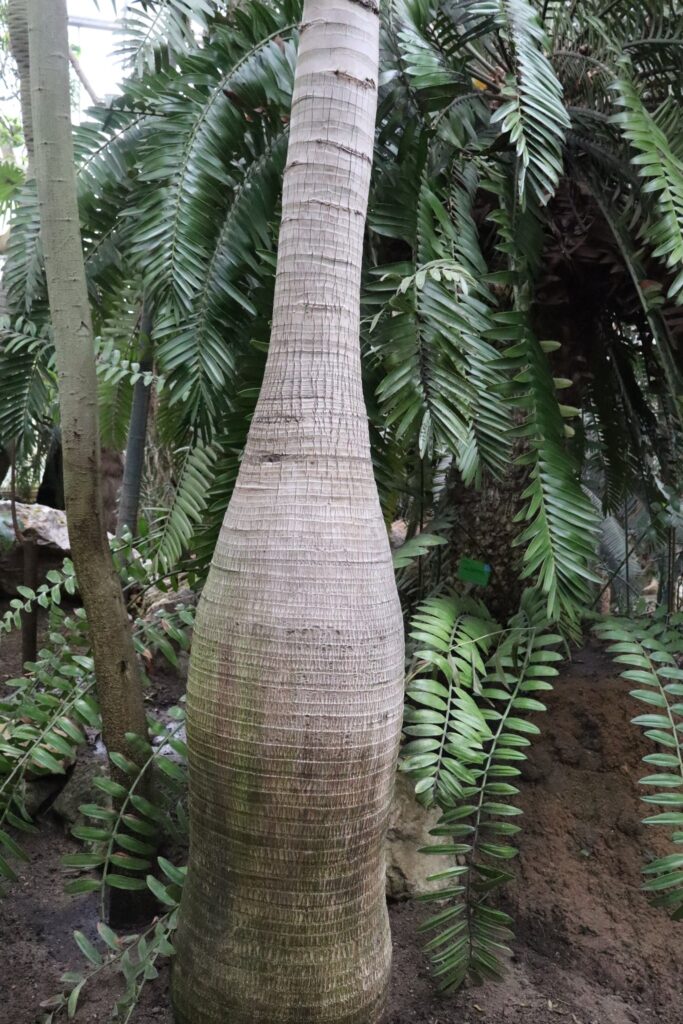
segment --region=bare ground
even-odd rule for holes
[[[443,998],[436,994],[415,928],[425,911],[418,903],[391,906],[394,941],[394,969],[387,1024],[682,1024],[683,1014],[683,924],[673,924],[662,911],[652,909],[639,889],[641,863],[661,850],[661,837],[642,824],[636,779],[644,773],[639,761],[646,748],[629,720],[637,711],[606,656],[590,642],[560,678],[526,770],[520,800],[524,815],[516,882],[508,887],[504,904],[516,920],[516,939],[506,980]],[[34,1024],[41,1001],[59,990],[59,974],[82,964],[71,936],[75,928],[93,936],[98,913],[95,897],[65,897],[59,856],[77,847],[46,808],[40,833],[26,844],[30,858],[8,898],[0,906],[0,1024]],[[168,973],[166,968],[147,988],[131,1024],[172,1024],[168,998]],[[116,981],[102,979],[83,1002],[76,1021],[107,1022],[116,991]],[[164,680],[159,678],[154,699],[163,706],[171,698]],[[0,671],[11,674],[12,649],[3,644]]]

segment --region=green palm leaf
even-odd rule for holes
[[[430,834],[436,839],[420,853],[453,857],[453,865],[428,877],[439,888],[421,898],[440,904],[419,930],[433,934],[426,945],[441,991],[458,988],[469,974],[475,982],[502,975],[501,954],[509,953],[511,917],[491,906],[491,895],[513,877],[504,865],[518,853],[511,841],[520,830],[515,820],[522,812],[511,802],[519,791],[514,783],[521,773],[517,765],[539,728],[526,715],[546,710],[537,695],[553,688],[548,681],[558,674],[554,664],[563,656],[552,648],[562,639],[548,630],[542,602],[527,591],[519,613],[504,630],[480,603],[456,596],[429,599],[420,606],[411,623],[411,636],[415,643],[414,666],[407,689],[401,769],[414,778],[416,799],[443,812]]]
[[[682,614],[667,619],[660,613],[652,621],[642,620],[610,619],[597,625],[596,632],[600,639],[612,642],[608,649],[618,664],[625,666],[621,674],[623,678],[636,684],[630,695],[644,705],[644,713],[633,719],[633,723],[641,727],[646,737],[653,743],[655,750],[643,758],[651,773],[639,781],[644,788],[642,800],[649,805],[652,812],[643,822],[648,825],[671,830],[672,850],[670,854],[654,858],[644,868],[645,880],[643,888],[650,896],[654,905],[667,908],[674,920],[683,920],[683,757],[680,742],[680,734],[683,723],[683,671],[680,667]]]
[[[582,609],[589,601],[588,582],[597,582],[597,578],[589,567],[596,557],[598,521],[596,514],[581,488],[578,468],[566,447],[564,415],[573,413],[558,402],[553,378],[544,348],[528,329],[526,315],[522,311],[497,314],[501,331],[508,331],[519,340],[505,352],[506,366],[514,378],[511,400],[517,405],[524,419],[514,432],[524,446],[518,462],[529,467],[529,483],[522,496],[526,503],[516,518],[524,526],[516,543],[524,546],[524,565],[523,578],[533,580],[546,598],[548,620],[562,619],[575,624]],[[548,343],[546,349],[558,347]]]
[[[49,413],[56,394],[56,378],[53,347],[46,330],[36,332],[33,324],[19,319],[10,329],[4,330],[0,355],[0,447],[5,447],[13,443],[17,444],[20,458],[35,441],[36,433],[49,424]]]
[[[208,21],[214,13],[214,4],[207,0],[134,0],[126,5],[126,11],[121,28],[122,38],[117,48],[117,55],[123,59],[138,76],[148,69],[154,71],[157,58],[161,55],[171,53],[177,55],[194,48],[196,42],[195,31],[206,27]]]
[[[548,41],[532,5],[525,0],[498,0],[477,5],[476,12],[494,17],[500,34],[512,51],[513,70],[507,75],[501,94],[505,101],[492,116],[492,122],[499,124],[515,147],[518,160],[517,189],[519,201],[524,205],[527,183],[542,206],[547,204],[554,194],[562,173],[562,155],[566,132],[570,123],[562,101],[562,89],[547,55]]]
[[[198,443],[178,454],[180,462],[178,482],[171,506],[166,510],[156,510],[156,520],[153,538],[155,545],[155,565],[158,571],[168,572],[179,563],[193,536],[197,526],[201,522],[213,478],[213,468],[217,455],[217,448]]]
[[[665,259],[666,267],[676,272],[668,290],[668,297],[680,301],[683,293],[683,162],[673,153],[666,135],[646,108],[636,88],[629,78],[622,76],[615,85],[619,95],[618,101],[623,110],[613,117],[635,152],[631,162],[639,168],[639,175],[646,180],[642,192],[655,196],[657,215],[648,225],[647,238],[654,249],[653,256]]]

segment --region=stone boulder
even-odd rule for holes
[[[170,614],[176,610],[179,605],[188,608],[196,607],[198,600],[198,593],[183,584],[181,578],[178,590],[169,590],[165,592],[155,586],[149,587],[144,594],[140,606],[141,617],[148,621],[158,619],[161,613]]]
[[[70,549],[65,512],[37,504],[25,504],[17,502],[16,507],[19,529],[36,540],[38,551],[38,584],[45,582],[46,573],[50,570],[60,568],[65,557],[69,555]],[[17,586],[23,582],[23,552],[21,546],[17,543],[12,521],[11,501],[0,501],[0,594],[14,596],[17,592]]]
[[[54,814],[61,819],[67,829],[71,829],[75,825],[83,822],[79,807],[84,804],[95,804],[99,806],[108,806],[110,801],[106,794],[94,785],[94,778],[99,777],[106,777],[108,773],[107,763],[104,748],[99,745],[97,749],[83,751],[51,807]]]
[[[397,775],[394,797],[391,809],[386,845],[386,855],[387,873],[386,878],[388,898],[396,900],[410,899],[445,887],[445,882],[428,881],[428,876],[454,866],[453,856],[426,855],[418,852],[420,848],[447,841],[429,835],[429,830],[436,825],[440,817],[440,811],[435,808],[427,809],[417,802],[414,793],[414,782],[399,771]]]

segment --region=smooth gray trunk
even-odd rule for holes
[[[151,387],[140,377],[134,385],[132,406],[127,441],[123,479],[120,494],[117,531],[119,537],[127,527],[134,536],[137,532],[140,498],[144,464]],[[140,346],[140,370],[143,375],[152,369],[152,349],[151,344],[152,316],[150,306],[145,306],[142,313],[139,342]]]
[[[385,897],[384,838],[393,787],[403,705],[403,627],[387,535],[374,482],[360,368],[360,276],[376,112],[379,18],[374,0],[307,0],[304,7],[285,173],[271,342],[264,380],[235,487],[200,604],[193,641],[188,698],[191,845],[174,961],[173,994],[178,1024],[378,1024],[383,1015],[391,958],[391,942]]]
[[[66,513],[73,561],[90,630],[105,744],[110,752],[123,752],[136,757],[125,737],[128,731],[144,736],[146,728],[141,682],[120,582],[114,568],[105,527],[100,484],[100,453],[95,355],[79,225],[70,107],[66,0],[28,0],[33,127],[35,134],[35,169],[41,216],[41,231],[58,375]]]

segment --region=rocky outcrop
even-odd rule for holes
[[[48,570],[60,568],[70,549],[65,512],[38,504],[25,504],[17,502],[16,509],[19,528],[22,533],[35,539],[38,550],[38,583],[44,582]],[[17,592],[17,586],[23,582],[23,553],[21,545],[17,543],[12,520],[11,501],[0,501],[0,594],[14,596]]]
[[[110,799],[105,793],[94,785],[94,778],[99,777],[106,777],[108,773],[106,760],[103,747],[99,752],[92,751],[82,754],[52,805],[52,812],[62,820],[69,829],[82,820],[80,808],[83,804],[95,804],[101,806],[108,806]]]
[[[427,809],[417,802],[414,793],[414,782],[398,772],[386,841],[387,885],[387,896],[391,899],[408,899],[443,888],[445,883],[429,881],[428,876],[454,866],[452,856],[426,855],[418,852],[421,847],[432,846],[440,841],[429,835],[429,830],[435,826],[442,813],[437,809]]]

